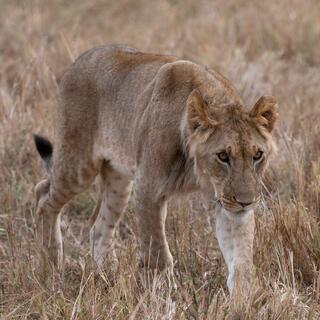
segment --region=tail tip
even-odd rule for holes
[[[35,134],[33,136],[36,147],[36,148],[42,159],[46,159],[51,157],[53,152],[53,146],[49,140],[39,135]]]

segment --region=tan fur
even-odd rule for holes
[[[86,189],[98,174],[101,188],[100,199],[93,215],[91,237],[92,254],[100,266],[111,245],[112,234],[126,205],[130,189],[133,180],[142,259],[150,268],[172,268],[173,262],[165,235],[166,203],[170,196],[178,193],[200,190],[208,196],[209,201],[218,201],[230,222],[251,212],[259,199],[259,189],[260,181],[273,145],[270,133],[277,115],[275,99],[270,97],[263,97],[252,110],[245,108],[231,83],[218,73],[192,62],[180,60],[174,57],[142,53],[130,48],[118,46],[107,46],[92,49],[80,56],[66,71],[60,84],[59,106],[57,111],[55,144],[50,175],[47,180],[37,187],[38,199],[38,213],[42,218],[45,237],[44,242],[55,262],[62,264],[62,241],[59,222],[59,213],[62,206],[76,194]],[[230,158],[230,165],[222,164],[216,155],[224,150]],[[253,156],[261,149],[264,153],[264,160],[259,164],[253,165]],[[251,248],[243,257],[249,256],[249,266],[253,265]],[[240,236],[254,238],[245,232],[238,235],[237,241],[243,241]],[[220,242],[223,249],[225,237]],[[225,233],[232,238],[232,231]]]

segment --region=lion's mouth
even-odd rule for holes
[[[239,214],[255,209],[260,199],[260,196],[258,199],[251,203],[247,205],[242,205],[236,202],[230,200],[226,198],[222,198],[218,200],[219,205],[228,211],[233,212],[231,213]]]

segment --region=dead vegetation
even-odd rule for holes
[[[152,281],[142,274],[138,267],[135,233],[134,206],[130,205],[118,236],[118,266],[108,266],[97,275],[90,263],[87,220],[93,207],[95,193],[91,190],[79,196],[70,204],[64,217],[66,268],[62,274],[57,274],[41,255],[34,238],[34,201],[33,188],[44,173],[32,143],[32,132],[40,132],[51,138],[57,84],[64,69],[77,55],[88,48],[105,43],[125,43],[148,51],[168,53],[204,63],[220,71],[231,79],[249,106],[262,94],[273,94],[279,98],[281,121],[277,128],[278,146],[279,150],[266,180],[265,200],[256,216],[257,224],[254,259],[261,288],[250,300],[247,319],[320,319],[320,313],[320,138],[320,40],[320,6],[318,0],[250,1],[238,0],[226,1],[192,0],[148,1],[144,0],[94,1],[18,1],[1,0],[0,5],[0,69],[0,319],[226,319],[228,312],[228,295],[225,284],[226,270],[214,236],[214,211],[203,208],[199,196],[187,197],[171,204],[167,225],[171,250],[176,261],[175,268],[177,290],[162,276],[156,276]]]

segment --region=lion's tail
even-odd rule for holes
[[[41,136],[34,134],[34,140],[36,147],[36,148],[42,159],[45,165],[45,167],[48,173],[50,173],[51,165],[52,161],[53,147],[52,143],[47,139]]]

